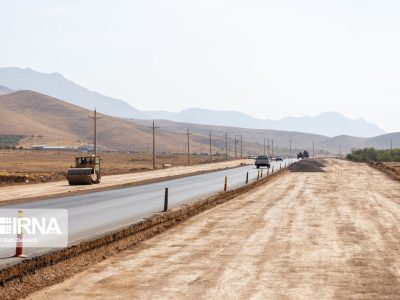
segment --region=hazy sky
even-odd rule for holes
[[[400,1],[337,0],[293,1],[212,0],[118,1],[82,0],[71,1],[41,0],[9,1],[0,0],[0,67],[14,66],[29,67],[42,72],[57,72],[90,89],[125,100],[140,110],[165,110],[176,111],[191,107],[200,107],[223,110],[238,110],[260,118],[278,119],[287,116],[313,115],[326,111],[337,111],[353,118],[364,118],[389,131],[400,131]]]

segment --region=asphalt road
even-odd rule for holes
[[[224,176],[228,176],[228,190],[245,184],[246,172],[249,172],[249,181],[257,179],[257,170],[254,165],[246,166],[177,179],[139,186],[72,196],[62,197],[26,203],[5,206],[1,208],[34,209],[67,209],[69,216],[69,245],[90,239],[116,229],[139,221],[155,212],[159,212],[163,209],[164,195],[164,188],[169,187],[169,208],[197,199],[209,196],[223,190]],[[0,268],[21,260],[17,258],[8,258],[15,253],[15,249],[0,248]],[[51,250],[40,248],[25,248],[24,253],[30,257],[42,254]],[[272,162],[273,166],[277,171],[281,162]]]

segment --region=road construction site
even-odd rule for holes
[[[135,298],[140,299],[328,299],[400,299],[400,293],[400,220],[400,185],[385,174],[364,164],[358,164],[336,159],[323,159],[303,173],[298,167],[227,202],[194,216],[158,235],[109,257],[64,281],[30,295],[27,299],[117,299]]]
[[[35,200],[64,195],[70,195],[110,189],[114,188],[130,186],[149,183],[153,183],[158,181],[182,177],[204,173],[247,165],[254,163],[254,160],[244,159],[236,160],[198,165],[173,167],[164,169],[116,175],[103,176],[101,185],[91,185],[69,186],[66,180],[54,182],[50,182],[32,185],[18,185],[1,187],[0,200],[0,205],[18,202],[25,202],[30,199]]]

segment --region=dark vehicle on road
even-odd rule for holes
[[[297,159],[303,159],[303,153],[301,152],[300,151],[297,155]]]
[[[304,150],[303,154],[303,158],[309,158],[309,154],[308,151]]]
[[[267,166],[265,167],[270,168],[270,161],[268,157],[269,156],[265,156],[263,155],[261,156],[257,156],[256,161],[255,159],[255,164],[258,170],[259,167],[260,169],[260,166]]]
[[[276,155],[276,161],[283,161],[283,156],[282,155],[278,155],[277,157]]]

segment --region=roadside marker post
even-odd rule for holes
[[[247,171],[246,176],[246,184],[248,184],[249,173]]]
[[[263,170],[261,170],[261,174],[260,176],[262,179],[263,175]]]
[[[14,256],[20,258],[26,258],[27,256],[23,254],[23,235],[22,228],[20,228],[20,232],[17,232],[17,239],[16,248],[16,252]],[[19,222],[18,219],[20,219],[24,218],[24,212],[21,210],[19,210],[17,214],[17,222]],[[21,224],[22,226],[22,222],[21,220]]]
[[[165,188],[165,192],[164,203],[164,211],[165,213],[168,209],[168,188]]]
[[[269,167],[267,170],[267,177],[269,174]]]
[[[280,162],[280,172],[282,169],[282,164]]]
[[[228,191],[227,190],[227,176],[225,176],[224,183],[224,192]]]
[[[258,170],[257,176],[257,180],[259,180],[260,175],[260,171]]]
[[[272,166],[271,174],[275,173],[274,172],[274,166]]]

